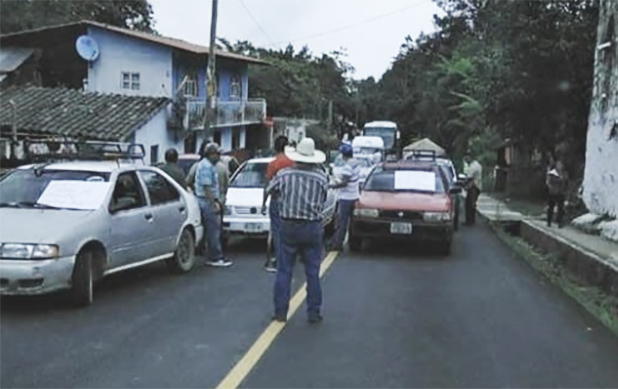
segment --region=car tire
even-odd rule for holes
[[[350,249],[350,251],[354,252],[358,252],[362,250],[363,243],[363,239],[362,238],[353,236],[350,234],[348,238],[348,245]]]
[[[166,262],[171,269],[173,271],[177,273],[185,273],[191,271],[195,264],[195,239],[189,230],[185,228],[182,232],[180,237],[173,257],[169,258]]]
[[[85,250],[78,254],[74,267],[72,277],[71,297],[74,304],[79,307],[83,307],[91,305],[93,301],[93,288],[94,284],[93,267],[93,262],[94,256],[93,252],[89,250]]]

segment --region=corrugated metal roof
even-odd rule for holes
[[[14,71],[33,54],[34,50],[30,48],[12,47],[0,47],[0,73],[9,73]]]
[[[85,21],[41,28],[2,35],[0,38],[5,38],[42,32],[42,31],[55,30],[82,25],[87,26],[93,26],[122,34],[136,38],[141,39],[197,54],[207,55],[210,52],[208,47],[191,43],[178,39],[161,36],[114,26],[92,21],[84,20]],[[256,58],[220,50],[216,49],[214,55],[224,58],[240,61],[258,64],[268,64],[267,62]]]
[[[105,140],[124,140],[147,122],[157,113],[172,101],[167,98],[145,97],[92,93],[62,88],[43,88],[31,86],[11,87],[0,93],[0,126],[12,126],[13,116],[13,108],[11,101],[15,102],[16,110],[16,126],[19,132],[37,134],[51,134],[72,137],[83,136],[90,139]]]

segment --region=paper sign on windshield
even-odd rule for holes
[[[100,207],[104,200],[110,186],[109,182],[84,181],[68,180],[53,180],[47,186],[37,201],[38,204],[61,208],[65,208],[85,210],[94,210]]]
[[[431,191],[436,191],[436,180],[435,173],[424,171],[395,171],[395,179],[394,186],[395,190],[408,190]]]

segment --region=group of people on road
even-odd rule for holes
[[[307,309],[309,322],[318,324],[322,319],[322,294],[319,275],[324,249],[324,228],[321,221],[329,188],[339,189],[336,230],[330,246],[331,250],[342,251],[346,234],[349,228],[355,205],[360,196],[359,182],[361,165],[354,159],[352,146],[344,141],[339,149],[343,162],[336,183],[329,183],[327,176],[319,166],[327,160],[325,154],[316,149],[313,139],[305,138],[292,148],[285,136],[279,136],[274,143],[275,159],[267,165],[262,212],[269,211],[271,244],[274,252],[274,259],[269,254],[265,267],[267,271],[276,272],[274,287],[274,321],[286,322],[289,308],[293,268],[298,257],[304,265],[307,282]],[[229,168],[221,160],[222,149],[215,143],[202,144],[200,151],[201,160],[193,165],[187,176],[178,165],[178,152],[174,149],[167,150],[165,155],[166,163],[161,169],[182,186],[194,192],[198,199],[206,232],[207,262],[210,266],[227,267],[233,263],[224,256],[222,248],[222,219],[230,173]],[[548,190],[547,224],[551,227],[554,206],[558,206],[558,225],[562,226],[566,180],[566,172],[562,163],[552,158],[547,171],[546,183]],[[464,171],[467,176],[465,206],[466,224],[472,225],[475,221],[476,204],[481,191],[482,165],[467,153],[464,158]],[[266,206],[270,197],[270,205]]]
[[[192,165],[187,176],[178,165],[178,152],[173,148],[166,151],[165,156],[166,164],[160,168],[185,189],[190,190],[197,196],[200,207],[202,220],[205,230],[205,240],[207,260],[208,265],[218,267],[229,267],[233,263],[223,255],[222,221],[230,175],[229,167],[221,159],[222,149],[214,142],[202,144],[199,153],[201,159]]]

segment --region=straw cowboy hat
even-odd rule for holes
[[[290,159],[295,162],[310,164],[317,164],[325,162],[326,158],[325,154],[321,151],[315,149],[315,141],[311,138],[303,138],[298,144],[295,149],[286,148],[285,155]]]

